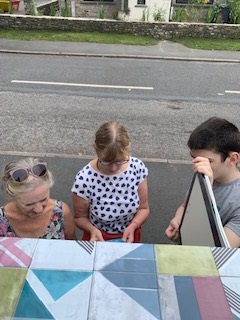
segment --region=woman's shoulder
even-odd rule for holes
[[[66,212],[70,212],[70,208],[68,204],[61,200],[53,199],[48,199],[52,202],[53,210],[54,212],[58,212],[61,211],[65,213]]]
[[[17,211],[15,203],[11,201],[12,202],[7,203],[5,206],[1,206],[0,209],[0,216],[5,217],[3,216],[10,218],[10,219],[14,219],[16,216],[16,211]]]

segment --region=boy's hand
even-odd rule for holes
[[[194,172],[198,172],[208,176],[210,180],[211,184],[213,184],[213,172],[210,163],[209,159],[204,157],[197,157],[192,160],[193,164],[194,164],[193,169]]]
[[[174,217],[170,222],[170,223],[166,230],[165,231],[165,235],[171,240],[175,242],[177,242],[179,238],[179,227],[180,223],[178,218]]]

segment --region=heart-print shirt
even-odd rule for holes
[[[90,163],[77,173],[75,180],[72,187],[72,192],[81,197],[89,202],[89,218],[92,224],[99,229],[109,233],[123,233],[125,229],[133,219],[139,207],[140,203],[138,192],[138,187],[148,175],[148,169],[142,161],[134,157],[130,157],[128,167],[120,173],[115,175],[105,175],[94,170],[90,164]]]

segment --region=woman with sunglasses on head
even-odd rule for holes
[[[37,238],[54,239],[76,239],[75,232],[75,224],[69,207],[64,202],[56,200],[50,198],[50,189],[53,184],[53,180],[51,172],[47,168],[46,163],[33,158],[26,158],[19,161],[10,163],[6,166],[2,176],[2,180],[4,184],[5,191],[10,200],[5,206],[0,208],[0,236],[5,237]]]
[[[142,161],[137,158],[130,156],[130,140],[126,128],[116,121],[110,121],[100,126],[95,135],[95,140],[94,147],[98,158],[93,160],[81,170],[77,174],[72,188],[75,223],[78,227],[84,231],[83,240],[98,241],[120,239],[125,242],[140,242],[140,237],[141,227],[149,215],[148,194],[147,180],[148,170]]]

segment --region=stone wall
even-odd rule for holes
[[[90,19],[84,18],[69,18],[59,17],[37,16],[12,15],[8,14],[0,14],[0,28],[4,29],[39,30],[58,30],[86,32],[119,33],[127,33],[135,35],[151,36],[158,40],[187,37],[210,38],[240,39],[240,24],[236,25],[230,24],[223,24],[187,23],[176,23],[172,22],[168,23],[154,22],[136,22],[113,20]]]

